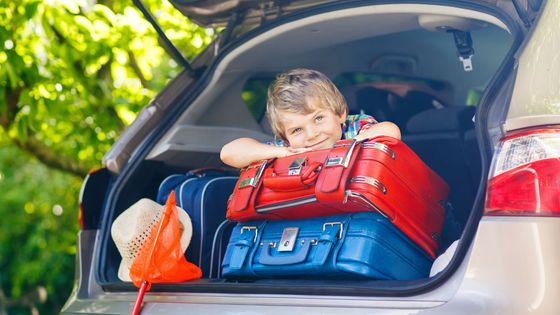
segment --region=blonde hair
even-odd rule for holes
[[[304,114],[312,113],[315,108],[309,105],[309,100],[313,99],[319,104],[333,111],[335,114],[340,115],[347,113],[347,105],[343,96],[330,79],[320,72],[308,69],[298,68],[280,74],[268,89],[267,108],[267,115],[273,131],[275,135],[286,141],[285,135],[279,118],[282,111]]]

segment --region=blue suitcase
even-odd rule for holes
[[[205,277],[211,276],[212,273],[211,266],[216,265],[211,263],[212,248],[212,244],[215,232],[225,219],[227,200],[231,194],[238,177],[234,176],[227,176],[225,173],[216,171],[208,171],[206,172],[191,172],[184,174],[177,174],[171,175],[164,179],[160,185],[156,199],[158,203],[164,204],[171,191],[174,190],[176,195],[177,205],[188,213],[193,225],[193,232],[191,241],[187,249],[186,254],[187,259],[201,268]],[[217,273],[218,269],[213,272]]]
[[[224,278],[286,278],[293,277],[341,279],[381,279],[408,280],[427,277],[433,261],[430,256],[421,249],[384,217],[377,213],[365,212],[303,220],[285,221],[256,221],[237,224],[232,233],[222,264],[222,274]]]

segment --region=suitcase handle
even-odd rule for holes
[[[266,246],[261,252],[259,259],[259,263],[263,265],[287,265],[300,263],[306,260],[310,249],[311,244],[310,240],[302,244],[302,246],[298,252],[293,255],[287,256],[272,256],[271,253],[272,249],[270,246]]]
[[[303,168],[300,174],[296,175],[277,175],[273,173],[268,176],[265,176],[263,180],[263,184],[265,187],[275,191],[290,191],[299,190],[307,188],[314,183],[317,179],[320,173],[322,167],[322,163],[318,162],[311,162]]]

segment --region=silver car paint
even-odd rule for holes
[[[560,13],[560,0],[551,0],[546,2],[542,15],[530,38],[519,57],[518,72],[505,127],[506,130],[520,129],[529,126],[551,124],[560,124]]]
[[[164,293],[148,293],[145,298],[142,314],[192,314],[235,315],[262,314],[272,315],[349,314],[528,314],[556,314],[560,308],[560,248],[556,245],[560,236],[560,218],[502,217],[483,217],[471,249],[460,267],[444,285],[428,293],[412,297],[394,298],[325,296],[234,294]],[[136,295],[135,293],[107,293],[94,288],[87,299],[74,295],[63,311],[64,314],[129,314]]]

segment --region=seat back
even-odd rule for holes
[[[422,159],[426,163],[444,179],[450,187],[449,200],[455,209],[455,214],[460,223],[465,223],[473,204],[477,187],[479,181],[474,178],[472,168],[467,159],[476,154],[471,152],[473,148],[467,148],[465,141],[465,134],[474,128],[473,118],[475,107],[455,106],[436,109],[426,110],[411,117],[407,124],[408,134],[403,135],[403,141],[411,147]]]
[[[348,105],[349,114],[358,114],[362,113],[373,116],[378,121],[391,121],[397,123],[395,113],[390,103],[394,99],[400,97],[387,90],[375,88],[374,86],[350,86],[341,90],[341,92],[345,98]],[[402,128],[405,126],[398,126]]]

